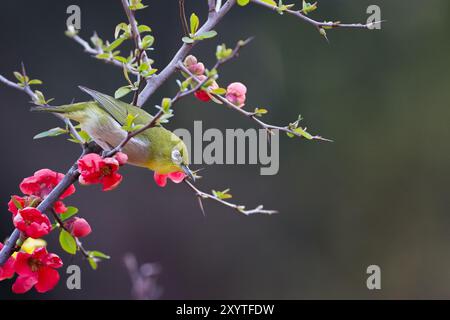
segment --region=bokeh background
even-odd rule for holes
[[[322,0],[314,18],[364,23],[368,4],[378,4],[386,21],[381,31],[333,30],[328,32],[330,45],[310,26],[290,16],[281,16],[254,5],[233,9],[217,28],[220,36],[195,47],[194,53],[210,65],[214,60],[215,46],[223,42],[232,45],[240,39],[255,35],[255,40],[241,52],[241,56],[222,69],[220,85],[239,80],[249,86],[248,105],[271,108],[266,120],[282,125],[302,114],[309,129],[334,139],[334,143],[309,142],[281,137],[279,175],[259,176],[259,166],[234,165],[206,166],[199,186],[205,189],[231,187],[236,202],[279,209],[280,215],[246,217],[214,203],[205,202],[207,217],[203,216],[191,191],[184,186],[171,184],[163,190],[154,184],[151,171],[130,167],[121,169],[126,178],[116,191],[104,193],[97,187],[78,187],[78,193],[66,201],[79,207],[82,215],[90,221],[94,231],[84,242],[87,247],[109,253],[113,257],[94,272],[80,256],[72,258],[61,251],[54,235],[48,238],[50,248],[63,256],[66,265],[73,263],[82,265],[82,290],[68,291],[65,285],[67,276],[61,268],[61,282],[55,290],[43,295],[29,293],[19,298],[60,299],[131,299],[131,284],[122,256],[131,251],[140,262],[158,262],[163,270],[157,281],[164,290],[162,299],[309,299],[450,298],[450,216],[449,211],[450,155],[449,140],[450,63],[449,54],[450,5],[449,1]],[[67,5],[78,4],[83,12],[81,36],[88,40],[94,30],[103,38],[112,39],[115,25],[126,19],[119,1],[59,1],[42,0],[20,3],[5,1],[0,12],[0,73],[9,76],[25,61],[29,75],[44,80],[42,90],[58,104],[87,99],[76,85],[84,85],[110,94],[125,83],[120,69],[102,63],[83,53],[82,48],[64,35]],[[0,135],[2,142],[0,197],[3,204],[0,236],[3,240],[13,228],[6,205],[11,194],[17,193],[21,179],[44,167],[64,172],[79,154],[79,148],[62,137],[32,141],[33,134],[61,124],[52,116],[29,113],[29,98],[22,93],[0,85]],[[150,54],[160,69],[169,61],[180,45],[181,31],[176,0],[146,0],[149,8],[138,13],[138,21],[152,26],[156,50]],[[204,128],[246,128],[255,126],[253,122],[215,104],[207,105],[190,98],[178,104],[170,128],[192,128],[193,120],[203,120]],[[382,272],[382,291],[369,291],[366,287],[366,267],[372,264],[380,265]],[[154,111],[153,105],[176,91],[175,76],[147,104],[147,110]],[[204,22],[206,1],[187,0],[188,13],[195,9]],[[0,299],[17,299],[10,291],[11,280],[0,283]]]

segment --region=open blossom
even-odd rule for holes
[[[54,269],[60,268],[63,264],[60,258],[56,254],[48,253],[45,247],[41,247],[34,250],[35,251],[31,254],[24,252],[19,252],[17,255],[14,266],[16,273],[19,275],[12,287],[13,293],[24,293],[30,290],[34,286],[36,290],[41,293],[47,292],[55,287],[58,282],[60,277],[58,272]]]
[[[46,235],[51,231],[51,224],[47,216],[41,213],[37,208],[28,207],[23,209],[19,209],[16,215],[14,216],[13,221],[15,227],[29,237],[36,239]]]
[[[53,171],[49,169],[42,169],[35,172],[33,176],[23,179],[20,185],[20,190],[25,194],[31,196],[36,196],[42,198],[42,199],[46,197],[60,181],[64,178],[64,174]],[[72,184],[60,197],[61,200],[69,196],[75,192],[75,188]]]
[[[127,160],[126,154],[120,153],[116,154],[116,156],[107,158],[102,158],[100,155],[93,153],[86,155],[78,161],[78,167],[80,174],[79,183],[86,185],[101,183],[103,186],[103,191],[107,191],[112,190],[118,186],[122,180],[122,176],[117,173],[119,166],[125,164]]]
[[[14,264],[15,260],[13,257],[9,257],[7,261],[1,266],[0,267],[0,281],[11,278],[14,274]],[[1,242],[0,245],[0,251],[3,247],[3,245]]]
[[[226,99],[237,106],[241,107],[245,105],[246,95],[247,89],[245,85],[239,82],[235,82],[228,85],[226,95]]]
[[[194,93],[195,97],[202,101],[207,102],[209,102],[211,99],[210,95],[205,91],[206,90],[201,89],[199,90],[198,90]],[[207,88],[210,90],[213,90],[219,88],[219,87],[216,81],[213,81],[211,85]],[[203,81],[207,79],[208,78],[204,75],[201,75],[197,77],[198,80]]]
[[[76,217],[67,222],[65,222],[66,229],[67,228],[73,236],[79,238],[84,237],[90,234],[92,230],[89,224],[85,219]]]
[[[156,172],[154,174],[154,179],[157,185],[161,187],[165,187],[167,183],[167,178],[169,178],[172,182],[177,183],[179,183],[183,181],[186,176],[185,172],[178,171],[177,172],[173,172],[168,174],[160,174]]]

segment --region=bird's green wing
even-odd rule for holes
[[[109,114],[121,125],[124,125],[129,114],[137,116],[134,121],[135,124],[146,124],[150,122],[153,118],[150,114],[139,108],[116,99],[112,97],[94,90],[81,86],[79,86],[80,89],[88,94]]]

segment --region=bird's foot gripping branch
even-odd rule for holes
[[[22,64],[22,71],[13,73],[18,81],[12,81],[0,75],[0,82],[10,87],[23,91],[31,98],[35,111],[50,112],[62,120],[66,126],[54,128],[39,134],[35,138],[69,135],[69,140],[82,146],[82,153],[65,174],[48,169],[37,170],[32,176],[24,178],[19,187],[21,194],[12,196],[8,204],[11,221],[15,229],[0,247],[0,281],[16,277],[11,288],[15,293],[24,293],[34,287],[38,292],[45,292],[55,287],[59,279],[58,269],[63,265],[61,258],[47,249],[45,240],[40,239],[53,231],[59,232],[59,241],[63,250],[72,255],[79,253],[84,256],[92,268],[96,269],[99,261],[109,259],[108,255],[96,250],[85,249],[80,239],[92,233],[88,222],[79,215],[77,207],[67,206],[68,198],[76,192],[75,182],[81,185],[101,184],[103,192],[116,189],[124,177],[119,173],[121,165],[130,164],[154,170],[154,179],[157,185],[164,187],[168,180],[178,183],[184,182],[199,200],[200,208],[204,211],[202,201],[208,199],[231,208],[242,214],[271,214],[277,211],[263,209],[262,204],[253,209],[229,202],[231,195],[228,190],[207,192],[201,191],[193,182],[198,176],[189,169],[189,157],[184,142],[162,126],[174,116],[173,106],[182,98],[193,95],[202,103],[214,103],[221,107],[226,107],[250,119],[270,133],[276,130],[284,132],[290,137],[329,141],[299,126],[300,118],[286,125],[276,126],[262,120],[269,110],[261,108],[250,108],[246,98],[247,86],[237,81],[222,88],[219,84],[219,67],[238,55],[241,48],[250,41],[239,41],[233,49],[222,44],[217,47],[215,64],[209,69],[194,56],[189,54],[194,45],[218,36],[213,27],[237,4],[243,6],[251,2],[279,13],[287,13],[311,24],[318,29],[321,35],[326,36],[325,29],[338,28],[370,28],[369,24],[343,24],[339,22],[318,22],[306,16],[317,8],[317,4],[304,1],[301,9],[295,9],[293,5],[271,0],[204,0],[208,10],[206,22],[202,23],[195,12],[186,18],[184,0],[180,0],[181,24],[185,34],[180,41],[181,46],[168,65],[158,72],[154,67],[150,54],[154,40],[150,26],[138,23],[135,14],[146,7],[141,0],[121,0],[128,21],[117,24],[114,40],[105,41],[95,34],[91,39],[92,45],[80,37],[74,27],[69,26],[65,34],[81,45],[87,53],[98,59],[122,68],[126,84],[116,90],[114,98],[91,89],[80,87],[94,100],[53,107],[41,91],[32,89],[33,86],[43,84],[40,80],[29,78]],[[153,116],[140,108],[172,74],[178,73],[181,79],[177,81],[179,88],[172,98],[164,97]],[[127,56],[121,55],[120,48],[125,41],[131,41],[134,45],[133,51]],[[119,100],[128,97],[132,103],[126,103]],[[79,122],[76,126],[71,121]]]

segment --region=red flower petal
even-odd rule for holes
[[[46,292],[54,288],[58,282],[60,278],[58,271],[49,267],[44,267],[39,268],[38,275],[38,282],[35,284],[35,288],[37,292],[42,293]]]
[[[11,257],[1,266],[0,267],[0,281],[11,278],[14,274],[15,270],[14,269],[15,259]],[[3,245],[4,244],[0,243],[0,251],[3,247]]]
[[[169,178],[175,183],[181,183],[184,179],[186,176],[186,174],[185,173],[181,171],[176,171],[178,172],[173,172],[168,175]]]
[[[29,277],[25,276],[19,276],[16,280],[12,287],[12,291],[17,294],[21,294],[26,292],[30,290],[38,281],[37,277],[33,276]]]
[[[66,210],[67,212],[67,207],[65,205],[62,201],[57,201],[55,202],[53,207],[56,213],[60,214],[65,212]]]
[[[167,183],[167,174],[160,174],[156,172],[154,172],[154,179],[157,185],[161,187],[165,187]]]
[[[44,257],[46,258],[42,258],[42,262],[47,266],[53,268],[59,268],[63,266],[63,263],[59,256],[55,254],[51,253],[48,254]]]
[[[103,177],[102,181],[103,189],[101,190],[105,191],[109,191],[114,189],[119,185],[122,180],[122,176],[121,175],[117,173],[114,173],[111,175]]]
[[[199,90],[195,92],[194,95],[196,98],[204,102],[209,102],[211,99],[207,92],[203,90]]]
[[[19,252],[16,257],[14,266],[15,272],[21,276],[31,276],[35,274],[32,270],[29,264],[29,259],[30,259],[32,255],[25,252]]]

